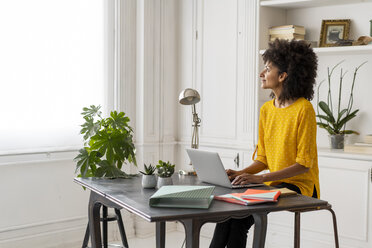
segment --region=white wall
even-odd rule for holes
[[[251,150],[254,146],[256,135],[257,116],[256,109],[256,90],[258,86],[255,82],[256,76],[256,59],[257,55],[256,42],[256,25],[255,18],[257,14],[256,9],[257,1],[249,1],[237,0],[228,2],[204,0],[205,1],[180,1],[179,30],[178,49],[179,91],[189,87],[198,90],[201,96],[201,101],[196,104],[196,110],[201,120],[199,132],[200,136],[200,147],[204,149],[221,149],[220,154],[229,167],[234,167],[234,159],[239,152],[241,161],[246,165],[250,160],[250,156],[245,156],[244,152]],[[188,159],[184,151],[185,147],[190,147],[190,140],[192,133],[192,118],[190,106],[178,106],[178,129],[180,164],[184,164]]]
[[[40,247],[54,239],[55,246],[65,247],[70,246],[77,242],[81,241],[87,221],[87,203],[89,194],[73,182],[75,164],[72,161],[73,153],[68,153],[63,159],[57,157],[61,154],[52,154],[48,157],[40,155],[36,159],[28,157],[33,161],[27,162],[4,162],[0,164],[1,171],[0,176],[0,191],[2,196],[0,216],[0,247]],[[72,237],[68,239],[63,239],[67,236]]]
[[[71,160],[76,156],[77,152],[66,152],[64,153],[56,153],[29,155],[5,156],[0,157],[0,192],[2,196],[0,212],[0,247],[4,248],[43,247],[81,247],[87,223],[89,192],[73,182],[76,164]],[[129,237],[134,235],[133,221],[128,213],[122,210],[122,216],[126,219],[125,228]],[[116,226],[111,223],[109,230],[109,237],[116,240],[118,235]]]

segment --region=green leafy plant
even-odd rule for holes
[[[156,169],[156,167],[151,165],[151,163],[148,167],[145,163],[144,166],[144,172],[142,171],[139,172],[142,173],[144,175],[153,175]]]
[[[164,162],[161,160],[160,159],[157,165],[156,164],[157,171],[158,176],[163,178],[167,177],[171,177],[173,174],[175,169],[175,165],[170,163],[168,160],[168,162]]]
[[[116,111],[111,112],[109,117],[103,118],[100,110],[100,106],[91,105],[90,107],[84,107],[82,113],[85,123],[81,125],[82,128],[80,132],[83,136],[84,140],[84,148],[80,149],[78,154],[74,159],[77,164],[75,173],[80,172],[78,176],[85,177],[127,178],[131,176],[121,170],[124,163],[130,162],[136,165],[135,152],[135,147],[133,141],[133,130],[128,124],[130,120],[123,111],[119,113]]]
[[[334,71],[343,61],[342,61],[337,64],[330,70],[329,66],[327,69],[328,79],[328,87],[327,102],[321,101],[319,99],[319,91],[320,87],[324,81],[320,83],[317,89],[317,117],[319,118],[319,122],[316,123],[320,128],[324,128],[331,135],[359,134],[358,132],[351,130],[346,130],[346,123],[355,117],[359,109],[353,110],[353,92],[355,84],[357,73],[361,66],[368,62],[367,61],[363,63],[356,67],[354,71],[350,93],[347,108],[341,109],[341,103],[342,97],[341,97],[343,82],[344,77],[347,72],[343,73],[343,69],[341,68],[339,83],[339,89],[338,96],[337,109],[333,107],[332,99],[331,82],[332,75]],[[319,107],[323,111],[323,115],[319,113]]]

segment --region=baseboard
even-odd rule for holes
[[[61,247],[72,247],[74,243],[82,242],[86,228],[87,222],[87,217],[77,217],[69,219],[59,220],[41,223],[37,223],[21,226],[17,226],[9,228],[0,232],[0,247],[5,248],[9,248],[44,247],[52,248]]]
[[[72,248],[77,247],[75,248],[81,247],[86,230],[88,221],[86,217],[78,217],[70,219],[58,220],[45,223],[36,223],[28,225],[8,228],[8,229],[0,231],[0,248],[28,248],[32,247],[55,248],[65,248],[67,247]],[[128,238],[132,238],[135,234],[133,226],[133,216],[129,213],[122,210],[122,217],[123,217],[126,234]],[[108,222],[108,235],[109,241],[114,241],[121,240],[116,222]]]

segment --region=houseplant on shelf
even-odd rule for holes
[[[156,167],[151,165],[151,163],[148,167],[145,163],[144,166],[144,171],[140,171],[141,174],[143,174],[142,177],[142,187],[145,188],[155,188],[155,187],[157,183],[156,178],[154,172],[155,174]]]
[[[135,152],[135,148],[133,141],[132,129],[128,124],[130,120],[123,111],[119,113],[116,111],[111,112],[109,117],[103,118],[99,106],[90,105],[92,106],[83,108],[82,114],[85,121],[80,132],[84,135],[84,148],[80,149],[78,154],[74,159],[77,164],[75,173],[79,172],[78,176],[83,177],[127,178],[132,177],[121,170],[124,163],[130,162],[136,165]]]
[[[352,110],[353,104],[353,92],[355,84],[357,72],[366,62],[361,64],[355,68],[352,81],[347,107],[342,109],[341,106],[343,81],[345,74],[341,68],[339,83],[338,88],[339,88],[338,95],[337,109],[333,107],[332,98],[331,81],[332,75],[337,66],[338,66],[344,61],[342,61],[337,64],[330,70],[329,67],[327,68],[328,72],[328,87],[327,102],[319,100],[319,91],[320,87],[324,81],[320,83],[317,89],[317,117],[319,118],[319,122],[316,123],[320,128],[324,128],[329,134],[331,148],[336,149],[344,149],[344,139],[346,134],[359,134],[358,132],[351,130],[347,130],[346,127],[347,122],[354,118],[359,110],[359,109]],[[320,108],[323,112],[323,114],[318,113]]]
[[[156,166],[158,174],[157,188],[159,188],[162,186],[167,185],[171,185],[173,184],[171,176],[173,175],[175,169],[175,165],[170,163],[168,160],[168,162],[164,162],[161,160],[160,159],[158,163]]]

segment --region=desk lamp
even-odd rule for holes
[[[193,130],[191,144],[191,148],[196,149],[200,148],[199,147],[199,136],[198,129],[200,125],[201,120],[196,112],[196,109],[195,104],[199,102],[200,100],[200,96],[197,90],[189,88],[186,88],[180,93],[179,98],[179,102],[183,105],[192,105],[193,125]],[[194,171],[187,173],[183,171],[180,171],[181,174],[195,174]],[[190,164],[191,166],[191,161]]]

